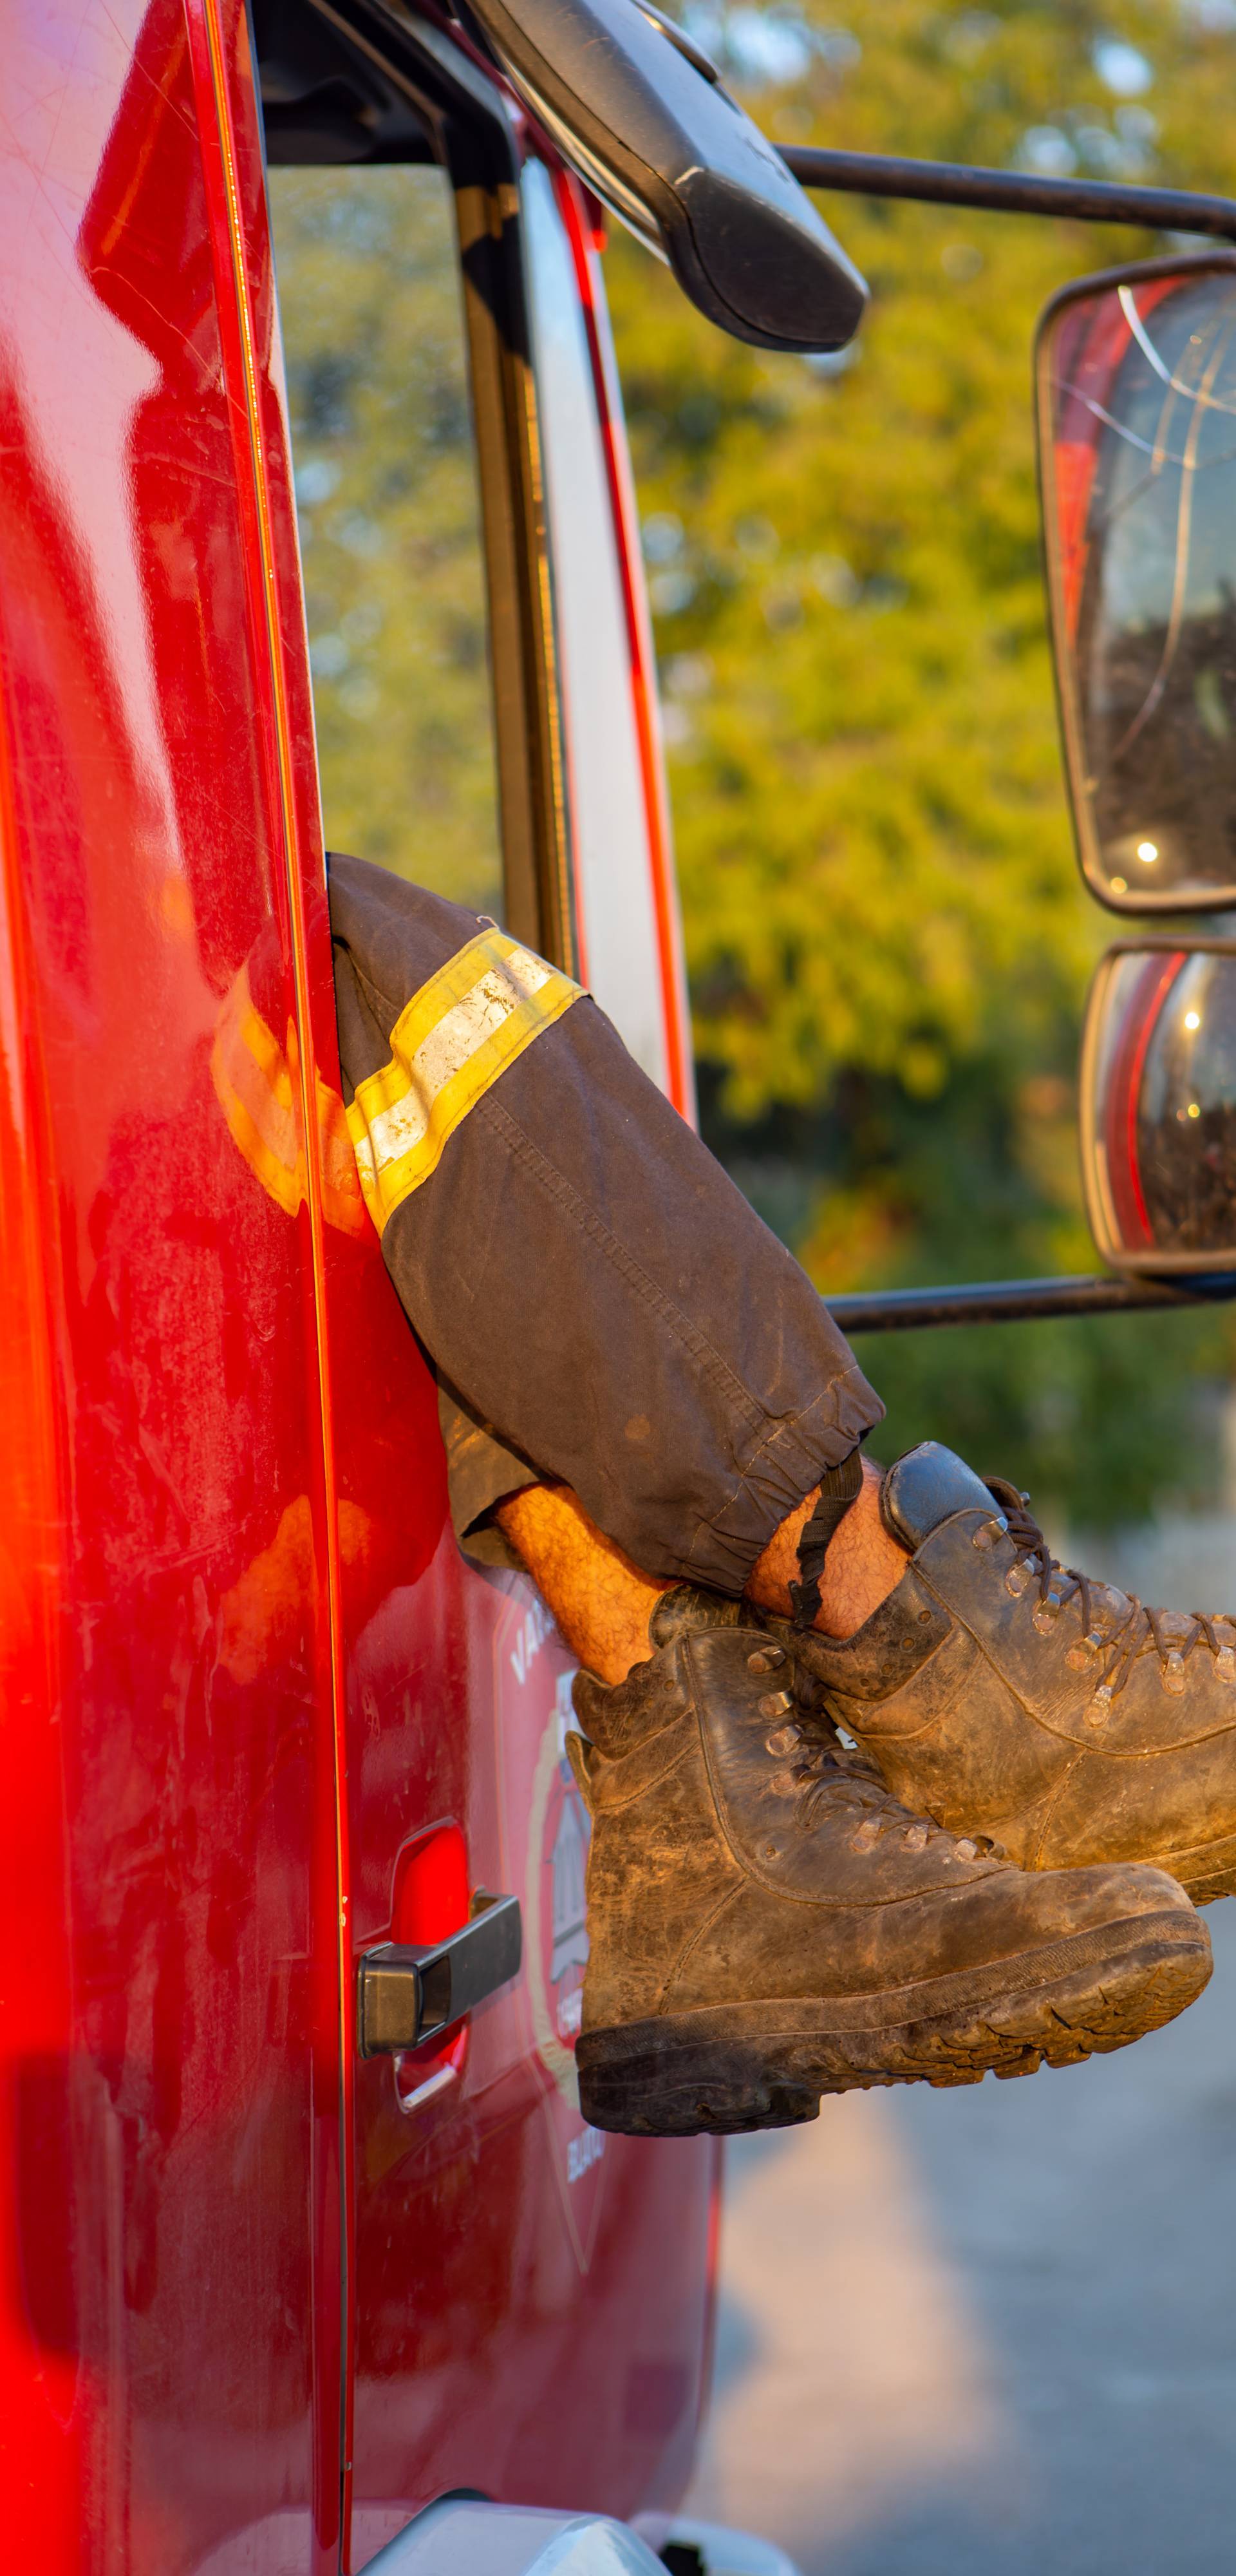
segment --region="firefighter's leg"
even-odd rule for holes
[[[598,1528],[649,1575],[740,1593],[773,1534],[828,1472],[849,1459],[883,1410],[807,1278],[694,1135],[632,1061],[607,1018],[574,985],[459,909],[355,860],[335,859],[330,873],[342,1068],[362,1182],[400,1298],[458,1407],[449,1440],[453,1479],[476,1521],[512,1486],[537,1474],[571,1487]]]
[[[581,1664],[607,1683],[623,1680],[635,1664],[651,1657],[649,1622],[661,1596],[673,1587],[667,1580],[650,1577],[597,1528],[574,1493],[564,1486],[535,1483],[524,1486],[498,1504],[494,1517],[502,1533],[546,1600],[565,1644]]]
[[[597,2125],[651,2132],[759,2127],[813,2116],[822,2092],[897,2080],[968,2081],[1117,2046],[1179,2010],[1206,1982],[1209,1944],[1186,1897],[1163,1873],[1123,1866],[1035,1874],[895,1803],[872,1764],[851,1752],[796,1699],[796,1677],[836,1545],[860,1503],[857,1445],[882,1411],[807,1279],[630,1059],[606,1019],[567,980],[487,926],[354,861],[338,861],[331,880],[341,1052],[358,1168],[395,1285],[440,1374],[462,1398],[451,1433],[457,1477],[491,1500],[542,1477],[569,1488],[612,1548],[615,1584],[651,1581],[650,1653],[614,1685],[580,1675],[573,1759],[594,1820],[589,1879],[590,1954],[578,2057],[583,2111]],[[924,1594],[921,1609],[899,1618],[877,1681],[932,1667],[944,1707],[966,1686],[964,1630]],[[740,1601],[778,1532],[800,1559],[795,1629],[774,1636]],[[857,1632],[868,1644],[910,1582],[912,1568]],[[782,1527],[819,1490],[796,1548]]]
[[[648,1625],[659,1595],[671,1586],[646,1574],[599,1531],[569,1487],[526,1484],[497,1504],[493,1518],[549,1604],[563,1638],[582,1664],[606,1683],[615,1683],[653,1652]],[[821,1602],[812,1625],[832,1638],[850,1636],[870,1618],[906,1572],[906,1551],[887,1533],[880,1515],[881,1475],[872,1462],[863,1460],[863,1485],[832,1536],[821,1579]],[[788,1621],[793,1608],[790,1587],[800,1576],[798,1542],[818,1497],[818,1488],[782,1521],[755,1565],[744,1591],[747,1601]]]

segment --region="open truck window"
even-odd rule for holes
[[[502,94],[437,27],[363,0],[316,8],[301,0],[252,0],[276,275],[289,398],[326,838],[499,919],[508,930],[572,973],[579,965],[552,591],[519,210],[518,127]]]
[[[502,919],[504,902],[481,514],[452,185],[444,168],[422,165],[271,168],[269,190],[289,402],[326,844],[361,855],[462,904]]]

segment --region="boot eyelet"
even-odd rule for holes
[[[965,1863],[973,1862],[978,1856],[977,1844],[971,1838],[964,1838],[956,1843],[954,1847],[954,1856]]]
[[[1103,1634],[1099,1629],[1092,1629],[1068,1653],[1066,1660],[1072,1669],[1084,1669],[1101,1650],[1105,1641]]]
[[[793,1706],[792,1694],[785,1690],[763,1694],[758,1702],[759,1714],[770,1719],[788,1714]]]
[[[903,1837],[903,1845],[908,1850],[917,1852],[925,1849],[929,1838],[929,1826],[924,1820],[918,1820],[908,1828]]]
[[[757,1650],[748,1656],[748,1669],[755,1673],[761,1674],[777,1670],[784,1664],[786,1657],[783,1649],[770,1645]]]
[[[1220,1650],[1215,1662],[1216,1677],[1227,1685],[1236,1681],[1236,1652],[1228,1646]]]
[[[1161,1681],[1164,1691],[1172,1695],[1181,1695],[1186,1687],[1186,1675],[1184,1661],[1178,1651],[1170,1653],[1161,1667]]]
[[[975,1549],[982,1551],[990,1550],[1004,1533],[1007,1525],[1002,1519],[991,1519],[983,1523],[973,1534],[972,1544]]]
[[[1098,1687],[1083,1713],[1087,1726],[1098,1728],[1106,1724],[1110,1713],[1113,1694],[1110,1686],[1105,1684]]]
[[[1058,1600],[1049,1595],[1037,1605],[1033,1614],[1033,1625],[1040,1635],[1050,1635],[1054,1630],[1061,1606]]]
[[[867,1853],[872,1849],[878,1840],[880,1832],[880,1821],[875,1818],[869,1818],[860,1824],[850,1839],[850,1847],[854,1852]]]
[[[1016,1598],[1024,1595],[1033,1577],[1023,1562],[1017,1561],[1009,1569],[1005,1577],[1005,1588],[1009,1595]]]
[[[793,1751],[800,1741],[800,1730],[794,1726],[786,1726],[773,1732],[766,1737],[766,1748],[769,1753],[777,1757],[781,1757]]]

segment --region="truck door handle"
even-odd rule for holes
[[[514,1895],[494,1896],[479,1889],[473,1897],[473,1918],[457,1932],[432,1946],[414,1947],[385,1942],[361,1956],[358,1972],[358,2048],[363,2058],[410,2049],[448,2029],[518,1973],[523,1953],[520,1902]]]

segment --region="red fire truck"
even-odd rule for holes
[[[571,1669],[529,1584],[464,1563],[450,1535],[434,1385],[395,1298],[359,1198],[339,1092],[322,835],[468,902],[588,980],[647,1069],[689,1116],[690,1062],[647,612],[598,257],[599,191],[660,246],[713,319],[772,346],[837,344],[858,322],[861,285],[690,42],[635,0],[609,0],[626,105],[591,100],[587,6],[449,17],[430,1],[40,0],[7,18],[0,158],[0,1198],[4,1473],[0,2442],[10,2557],[51,2576],[317,2576],[370,2565],[437,2576],[636,2569],[755,2576],[785,2563],[756,2543],[676,2525],[706,2384],[718,2179],[713,2144],[603,2138],[580,2121],[572,2071],[583,1965],[586,1822],[562,1754]]]
[[[43,0],[5,26],[0,794],[3,1089],[5,1935],[0,2439],[13,2555],[46,2570],[294,2576],[367,2564],[437,2498],[433,2563],[480,2575],[554,2564],[651,2566],[689,2473],[706,2372],[718,2173],[714,2145],[605,2139],[581,2122],[572,2071],[583,1965],[586,1820],[562,1753],[571,1668],[528,1584],[465,1566],[449,1532],[435,1392],[360,1204],[339,1093],[321,821],[331,837],[477,906],[589,979],[647,1068],[689,1115],[690,1063],[647,617],[590,199],[478,44],[437,11],[208,0]],[[382,2017],[392,1951],[421,1958],[399,2047]]]

